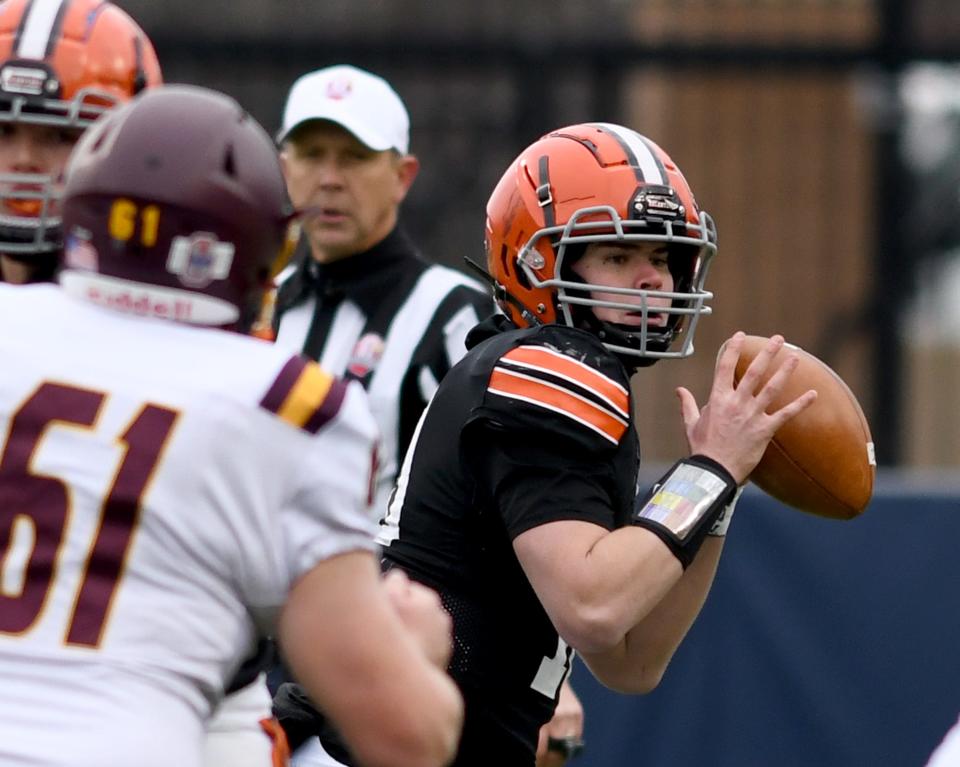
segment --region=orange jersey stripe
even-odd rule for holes
[[[625,388],[608,377],[585,364],[566,355],[543,347],[522,346],[513,349],[503,356],[502,359],[524,367],[547,372],[573,382],[606,402],[624,418],[629,418],[629,395]]]
[[[494,368],[487,390],[492,393],[521,400],[564,415],[600,434],[613,443],[618,444],[627,427],[627,421],[613,415],[601,406],[562,387],[502,368]]]

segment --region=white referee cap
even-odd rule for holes
[[[336,65],[302,75],[291,87],[283,114],[282,127],[277,136],[278,143],[282,143],[296,127],[310,120],[327,120],[341,125],[369,148],[378,151],[393,149],[405,155],[409,147],[409,117],[403,102],[393,88],[381,77],[349,65]]]

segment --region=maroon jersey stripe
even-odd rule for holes
[[[316,433],[338,413],[346,392],[347,384],[341,380],[336,379],[331,386],[329,392],[321,405],[307,421],[302,428],[312,434]]]
[[[272,413],[277,414],[308,363],[305,358],[295,355],[288,360],[261,401],[260,406]]]

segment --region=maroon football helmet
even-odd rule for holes
[[[152,88],[88,128],[75,149],[67,168],[63,210],[65,249],[60,281],[66,291],[117,310],[199,324],[247,331],[256,317],[282,252],[291,211],[274,144],[263,128],[230,97],[209,89],[181,85]]]

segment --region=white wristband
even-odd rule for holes
[[[738,487],[734,496],[730,502],[724,509],[707,533],[707,535],[717,537],[724,537],[726,534],[734,513],[735,507],[743,491],[744,486]]]

